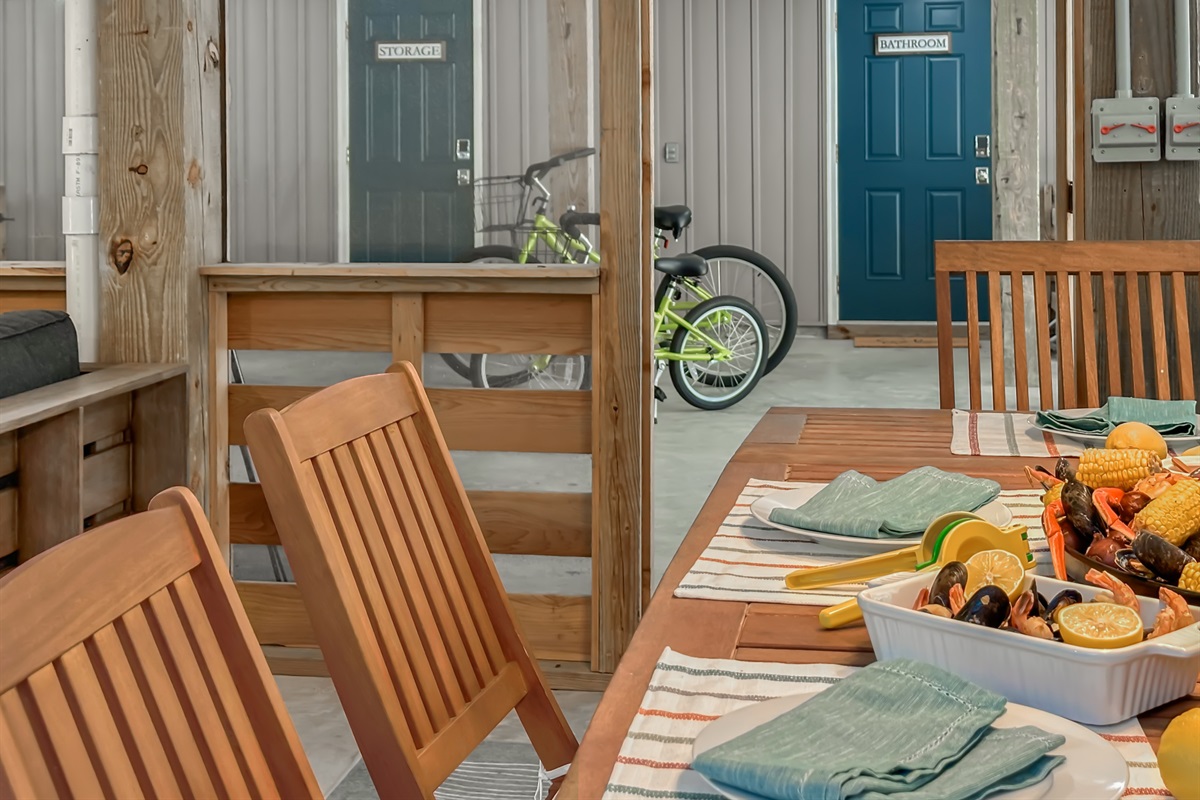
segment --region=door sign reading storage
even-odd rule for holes
[[[902,34],[875,34],[875,55],[907,55],[951,52],[951,33],[936,33],[924,34],[906,33]]]
[[[934,321],[936,314],[933,243],[938,240],[984,240],[992,238],[991,135],[991,3],[981,0],[838,0],[838,251],[839,319],[843,321]],[[966,312],[961,277],[952,287],[952,300],[960,315]]]
[[[474,0],[348,0],[349,36],[348,49],[350,256],[351,262],[450,263],[474,246],[474,220],[471,184],[475,169],[471,143],[474,136]]]
[[[376,59],[380,61],[444,61],[446,57],[445,50],[445,42],[376,42]]]

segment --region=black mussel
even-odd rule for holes
[[[1197,560],[1163,538],[1148,531],[1142,531],[1133,540],[1133,550],[1140,562],[1161,579],[1173,584],[1177,584],[1184,567]]]
[[[1099,562],[1108,567],[1117,567],[1115,557],[1117,552],[1128,547],[1125,543],[1110,537],[1097,537],[1086,550],[1085,555],[1089,558]]]
[[[1065,483],[1061,494],[1061,498],[1067,520],[1079,535],[1090,543],[1095,536],[1104,536],[1106,529],[1094,506],[1092,498],[1092,490],[1084,484],[1074,479],[1068,479]]]
[[[968,578],[966,565],[958,561],[951,561],[944,565],[939,571],[930,587],[929,603],[936,604],[949,608],[950,604],[949,595],[951,588],[955,585],[965,586]]]
[[[1124,548],[1115,552],[1114,558],[1115,566],[1120,569],[1133,575],[1152,580],[1156,580],[1157,576],[1138,559],[1134,550],[1130,548]]]
[[[1047,603],[1045,611],[1041,616],[1048,621],[1052,622],[1056,613],[1061,609],[1072,604],[1083,602],[1082,594],[1078,591],[1073,589],[1064,589],[1057,594]]]
[[[1011,610],[1010,600],[1003,590],[993,585],[986,585],[981,588],[970,597],[954,619],[995,628],[1000,627],[1009,617]]]
[[[1046,597],[1037,589],[1036,579],[1031,579],[1027,592],[1032,593],[1033,599],[1033,606],[1029,612],[1029,616],[1042,616],[1045,614],[1048,604]]]
[[[1185,541],[1181,549],[1186,553],[1196,559],[1200,561],[1200,534],[1196,534]]]

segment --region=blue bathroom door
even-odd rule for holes
[[[839,317],[845,321],[929,321],[935,319],[934,240],[991,239],[992,186],[978,181],[977,167],[991,168],[990,155],[977,154],[977,146],[991,146],[991,0],[838,0]],[[955,287],[956,318],[963,318],[961,279]]]

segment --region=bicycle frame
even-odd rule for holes
[[[692,347],[682,353],[673,353],[668,346],[656,345],[653,356],[656,361],[702,361],[707,362],[728,360],[734,354],[731,350],[685,319],[674,310],[670,290],[663,297],[659,307],[654,312],[654,341],[658,342],[663,334],[668,330],[674,330],[681,327],[701,338],[702,347]]]

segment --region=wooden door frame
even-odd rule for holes
[[[349,153],[350,141],[350,114],[348,24],[348,0],[336,0],[336,23],[334,28],[336,68],[336,102],[337,124],[335,158],[337,162],[337,194],[335,204],[336,224],[336,258],[339,263],[349,263],[351,244],[350,194],[351,190]],[[484,164],[486,152],[480,145],[483,135],[483,95],[479,88],[484,80],[483,67],[484,54],[483,45],[486,35],[486,17],[483,12],[483,0],[473,0],[473,137],[472,141],[474,177],[487,173]]]
[[[838,101],[838,74],[837,7],[840,0],[825,0],[821,3],[823,39],[823,52],[821,62],[823,68],[824,102],[821,109],[823,142],[822,192],[825,199],[822,252],[824,266],[826,325],[831,328],[840,322],[839,182],[840,178],[837,154],[839,114]],[[1024,138],[1025,158],[1031,158],[1034,166],[1034,192],[1040,197],[1045,177],[1040,174],[1039,131],[1045,133],[1047,121],[1040,119],[1041,97],[1040,88],[1031,109],[1038,123],[1033,135]],[[991,125],[992,147],[992,185],[996,186],[996,168],[997,138],[1001,129],[996,118],[996,92],[1003,76],[1000,68],[1003,63],[993,46],[991,59],[992,73],[992,114]],[[999,199],[993,188],[992,197],[993,239],[996,238],[995,218],[1004,205],[1003,195]],[[991,35],[994,42],[1000,0],[991,0]],[[1034,23],[1039,37],[1048,35],[1041,27],[1046,18],[1043,12]],[[1041,51],[1037,46],[1039,60],[1034,66],[1034,76],[1040,81],[1042,74]],[[1053,65],[1047,65],[1046,75],[1052,80],[1054,75]],[[1060,161],[1064,156],[1056,152],[1054,157]],[[1041,222],[1039,213],[1034,222]]]

